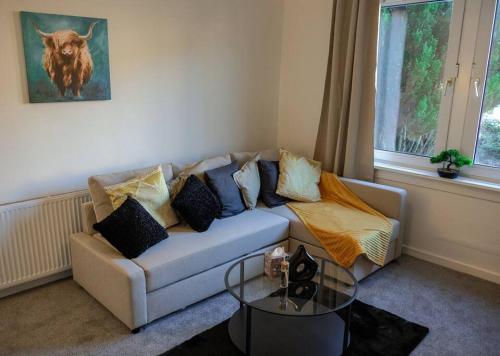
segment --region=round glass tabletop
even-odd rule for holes
[[[314,260],[318,263],[318,270],[311,280],[304,282],[289,282],[288,288],[280,288],[280,277],[271,278],[264,273],[264,254],[257,254],[242,259],[231,266],[225,274],[225,284],[228,291],[243,304],[259,310],[275,314],[295,316],[310,316],[330,313],[348,306],[356,298],[358,287],[357,279],[349,271],[329,259],[313,256]]]

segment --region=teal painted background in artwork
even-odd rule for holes
[[[107,24],[107,20],[94,18],[60,15],[26,12],[20,12],[22,30],[30,103],[50,102],[94,100],[111,100],[109,58]],[[87,43],[93,62],[93,73],[89,81],[82,89],[79,97],[74,96],[68,89],[64,97],[60,96],[59,92],[56,86],[50,79],[44,67],[43,62],[45,47],[40,35],[36,31],[33,23],[36,23],[40,30],[47,33],[65,29],[71,29],[82,35],[87,34],[90,24],[97,21],[92,37]]]

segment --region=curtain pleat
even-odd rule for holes
[[[373,180],[373,135],[375,115],[375,81],[379,11],[380,5],[378,0],[333,0],[332,19],[329,54],[321,116],[316,141],[314,158],[323,162],[323,168],[338,175],[369,180]]]

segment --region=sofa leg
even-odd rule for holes
[[[137,327],[139,328],[136,328],[132,330],[131,331],[132,334],[138,334],[143,328],[141,327]]]

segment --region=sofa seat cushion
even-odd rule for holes
[[[257,206],[257,210],[268,212],[284,217],[290,221],[290,237],[318,247],[322,247],[320,242],[314,237],[308,229],[299,218],[288,206],[284,205],[273,208],[266,207],[262,202],[259,202]],[[400,225],[399,221],[391,218],[388,218],[392,226],[392,234],[391,239],[394,240],[398,238]]]
[[[184,225],[178,225],[168,229],[169,238],[152,247],[133,260],[138,265],[144,270],[146,278],[146,291],[150,292],[178,281],[207,270],[267,246],[287,239],[289,235],[288,220],[276,214],[271,214],[261,210],[248,210],[240,214],[221,220],[215,220],[207,231],[199,233]]]

